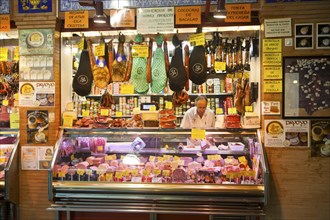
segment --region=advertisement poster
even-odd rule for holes
[[[55,82],[19,82],[19,105],[21,106],[28,107],[26,106],[33,107],[53,107],[55,104]]]
[[[46,170],[50,168],[51,164],[51,160],[54,152],[53,151],[53,147],[51,146],[22,146],[21,157],[21,164],[22,170]]]
[[[45,170],[49,169],[51,165],[51,161],[53,154],[53,148],[54,147],[50,146],[43,147],[45,146],[38,148],[38,169],[41,170]]]
[[[48,139],[49,135],[48,127],[49,125],[48,115],[48,111],[46,110],[28,110],[27,113],[27,143],[46,143]]]
[[[309,126],[310,124],[308,120],[265,120],[265,146],[268,147],[308,147],[309,139]]]
[[[329,157],[330,155],[330,120],[312,120],[311,123],[311,156],[314,157]]]
[[[22,170],[37,170],[38,168],[37,156],[38,154],[37,147],[33,146],[22,146],[21,151],[21,166]]]
[[[53,46],[54,44],[53,39],[54,31],[51,29],[26,29],[22,30],[19,30],[19,47],[20,55],[49,54],[53,54],[54,50]]]

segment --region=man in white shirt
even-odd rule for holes
[[[180,127],[185,128],[200,128],[204,129],[209,128],[214,128],[215,124],[215,117],[214,113],[211,109],[207,107],[208,101],[206,97],[202,95],[196,98],[195,103],[195,107],[190,108],[185,114],[181,123]]]

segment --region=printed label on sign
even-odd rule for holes
[[[202,140],[205,139],[206,134],[205,129],[199,129],[193,128],[191,132],[191,138],[194,139]]]

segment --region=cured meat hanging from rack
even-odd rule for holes
[[[175,48],[174,55],[171,60],[171,62],[168,75],[169,77],[169,85],[171,90],[176,92],[181,90],[184,89],[187,80],[188,80],[187,76],[183,62],[183,57],[182,52],[181,41],[179,40],[177,35],[175,34],[172,39],[172,42]]]
[[[130,80],[134,87],[135,92],[138,93],[143,94],[148,92],[149,88],[149,86],[147,80],[147,71],[146,73],[147,67],[147,58],[143,57],[134,57],[133,59],[131,75]],[[135,41],[134,41],[136,45],[141,45],[143,42],[143,35],[139,34],[135,36]]]
[[[89,55],[89,50],[87,49],[87,45],[85,39],[83,39],[84,41],[84,48],[81,53],[78,69],[73,79],[73,83],[72,84],[74,92],[78,94],[80,96],[85,96],[89,94],[90,94],[92,86],[93,81],[93,77],[91,65]]]
[[[164,93],[167,93],[168,91],[168,85],[169,75],[168,77],[170,63],[169,62],[169,57],[168,53],[167,40],[168,39],[164,38],[163,49],[164,47],[164,55],[165,65],[167,78],[166,85],[164,89]]]
[[[156,41],[157,47],[153,55],[152,63],[151,68],[152,72],[151,91],[153,93],[160,93],[166,87],[167,79],[166,67],[165,62],[164,53],[162,49],[163,39],[163,35],[159,34],[158,34],[155,41]]]
[[[118,46],[116,55],[113,63],[112,64],[112,81],[115,82],[122,82],[125,80],[126,70],[126,64],[127,60],[125,55],[124,52],[125,35],[121,33],[119,33],[118,42]]]
[[[129,80],[131,76],[133,57],[132,54],[132,47],[133,41],[130,41],[128,44],[129,55],[128,57],[126,71],[125,77],[125,81],[129,81]]]
[[[185,86],[188,79],[186,71],[183,62],[183,56],[182,52],[181,41],[179,40],[177,35],[175,34],[172,39],[172,42],[175,47],[174,55],[172,58],[168,75],[169,77],[169,83],[170,89],[175,92],[172,95],[172,103],[174,107],[178,107],[185,103],[186,103],[189,98],[188,94],[187,93],[184,89]]]
[[[109,74],[109,83],[112,83],[113,81],[112,77],[113,73],[112,65],[114,60],[115,55],[113,45],[113,40],[111,39],[108,43],[108,58]]]
[[[185,90],[188,91],[189,91],[189,46],[187,45],[185,45],[184,50],[184,61],[185,69],[187,76],[187,80],[185,86]]]
[[[152,79],[151,67],[152,57],[152,51],[153,41],[150,37],[149,41],[148,52],[147,63],[146,74],[146,78],[148,83],[151,83]]]
[[[207,63],[205,57],[205,49],[203,45],[197,45],[199,46],[194,46],[194,47],[190,56],[189,63],[189,76],[191,81],[196,84],[199,85],[203,84],[206,80],[207,76]],[[197,28],[197,33],[201,33],[202,32],[201,28]]]
[[[104,89],[108,85],[110,81],[110,77],[108,67],[105,65],[101,67],[101,66],[96,65],[95,57],[92,48],[92,42],[89,38],[87,42],[89,54],[90,64],[92,68],[93,79],[94,83],[95,86],[101,89]]]

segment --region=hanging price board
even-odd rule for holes
[[[95,51],[94,49],[94,55],[99,57],[100,56],[104,56],[105,54],[105,44],[101,44],[94,47]]]
[[[191,47],[192,46],[198,46],[205,45],[205,34],[203,33],[197,33],[199,34],[194,34],[190,35],[189,39]]]
[[[132,48],[132,55],[133,59],[135,57],[142,57],[147,58],[148,56],[148,45],[133,45]]]
[[[215,66],[214,67],[215,71],[225,71],[226,69],[226,62],[215,61]]]

